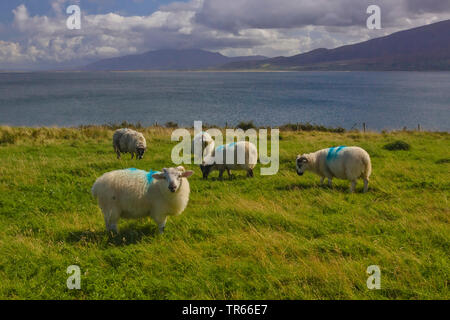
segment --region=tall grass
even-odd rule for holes
[[[143,160],[115,159],[111,139],[114,126],[88,126],[77,128],[0,128],[0,205],[0,298],[13,299],[280,299],[450,299],[448,282],[450,278],[449,247],[449,134],[420,132],[362,133],[357,132],[283,131],[280,143],[280,171],[275,176],[259,176],[259,164],[254,179],[246,179],[244,173],[235,172],[235,179],[219,181],[216,173],[207,181],[202,180],[200,171],[195,165],[185,165],[196,172],[190,180],[191,190],[190,204],[183,214],[168,221],[165,234],[159,237],[156,225],[148,219],[137,221],[120,221],[120,235],[112,238],[105,232],[102,215],[90,193],[90,188],[97,177],[110,170],[132,167],[148,170],[170,166],[171,149],[177,143],[170,140],[171,129],[160,126],[141,128],[149,144]],[[360,182],[356,194],[348,194],[348,182],[336,180],[333,190],[320,185],[317,177],[308,173],[301,177],[295,174],[295,158],[297,154],[335,145],[358,145],[366,149],[372,157],[373,173],[367,194],[362,194]],[[82,273],[80,290],[68,290],[66,267],[79,264]],[[381,270],[381,290],[369,290],[366,285],[368,265],[378,265]],[[385,150],[383,146],[398,139],[411,145],[411,150]]]

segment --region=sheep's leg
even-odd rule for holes
[[[113,208],[108,210],[104,210],[104,216],[105,224],[107,231],[117,235],[118,232],[117,223],[119,219],[119,211]]]
[[[120,159],[120,155],[121,157],[119,149],[115,147],[114,149],[117,155],[117,159]]]
[[[232,178],[231,170],[228,168],[226,168],[229,179],[231,180]]]
[[[325,178],[326,177],[321,177],[320,184],[323,185]]]
[[[134,157],[134,153],[132,151],[131,155],[131,159],[135,158]]]
[[[332,188],[332,178],[329,177],[328,180],[328,187],[331,188]]]
[[[355,190],[356,184],[356,180],[353,180],[352,182],[351,180],[350,193],[353,193]]]
[[[155,219],[155,221],[158,225],[159,234],[163,234],[164,232],[167,219],[167,217],[165,217],[163,218]]]
[[[111,224],[107,227],[107,231],[113,234],[113,235],[118,234],[118,231],[117,224]]]
[[[220,169],[219,172],[219,179],[222,180],[223,178],[224,169]]]
[[[363,179],[364,183],[364,187],[363,191],[365,194],[368,190],[368,186],[369,180],[367,179]]]
[[[248,169],[247,174],[247,176],[253,178],[254,176],[253,169]]]

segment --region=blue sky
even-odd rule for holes
[[[144,52],[149,50],[195,48],[218,52],[230,56],[246,55],[287,56],[309,51],[320,47],[333,48],[341,45],[354,43],[389,34],[396,31],[432,23],[450,18],[450,1],[436,0],[266,0],[47,0],[1,0],[0,5],[0,69],[43,69],[78,66],[100,59]],[[370,30],[366,27],[367,7],[371,4],[377,4],[381,9],[382,30]],[[82,30],[68,30],[66,8],[77,3],[81,9]]]
[[[123,1],[117,0],[81,0],[79,1],[69,1],[66,3],[79,3],[84,10],[92,14],[108,13],[109,12],[120,13],[124,15],[147,15],[154,12],[162,5],[166,5],[172,2],[171,0],[127,0]],[[14,18],[13,10],[22,4],[26,5],[29,11],[34,14],[51,16],[54,15],[51,5],[53,1],[49,0],[4,0],[0,2],[0,23],[6,24],[12,22]],[[179,0],[181,2],[185,2],[187,1]]]

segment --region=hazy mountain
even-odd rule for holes
[[[394,33],[390,35],[351,45],[344,46],[333,49],[318,49],[290,57],[280,57],[256,61],[234,62],[224,65],[221,69],[269,69],[308,70],[450,70],[450,19],[440,22]]]
[[[83,68],[83,70],[106,70],[110,71],[119,70],[186,70],[205,69],[222,65],[227,63],[241,61],[247,61],[249,60],[256,61],[268,58],[261,56],[233,57],[227,57],[221,54],[197,49],[181,50],[168,49],[164,50],[150,51],[142,54],[125,56],[101,60],[90,64]]]

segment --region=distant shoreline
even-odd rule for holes
[[[229,126],[204,124],[202,129],[207,130],[211,128],[216,128],[220,130],[233,129],[242,129],[245,131],[248,129],[278,129],[282,132],[316,132],[345,133],[349,133],[353,132],[358,133],[375,133],[379,134],[384,133],[404,132],[419,133],[427,133],[450,134],[450,131],[440,130],[429,130],[420,126],[414,128],[402,127],[404,128],[376,130],[369,128],[365,131],[362,127],[348,129],[341,127],[333,127],[316,124],[302,123],[289,123],[281,125],[277,125],[271,126],[267,125],[258,126],[254,125],[250,122],[242,122],[234,126]],[[54,130],[72,130],[95,129],[101,129],[114,130],[125,127],[137,130],[151,130],[155,129],[168,130],[174,130],[180,128],[190,130],[194,130],[194,126],[185,126],[172,122],[161,124],[145,125],[123,122],[124,123],[102,124],[92,124],[68,126],[60,126],[56,125],[46,126],[17,126],[0,123],[0,129],[28,129],[39,130],[43,129]]]
[[[256,69],[254,70],[250,69],[242,70],[236,69],[238,70],[100,70],[89,71],[87,70],[53,70],[7,71],[0,71],[0,74],[10,74],[15,73],[19,74],[34,73],[296,73],[317,72],[323,73],[327,72],[344,73],[369,72],[369,73],[386,72],[404,72],[433,73],[448,73],[450,70],[270,70]]]

